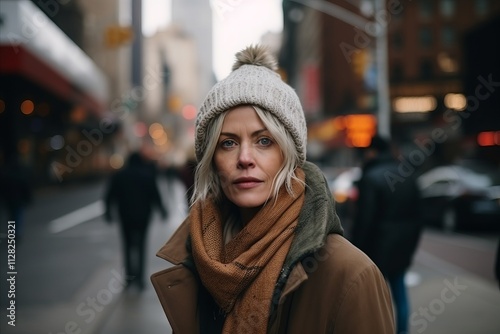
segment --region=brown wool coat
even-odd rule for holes
[[[395,332],[392,305],[388,287],[379,270],[368,257],[339,234],[331,234],[327,237],[325,245],[314,256],[294,266],[282,291],[276,319],[270,327],[269,333],[301,334],[306,333],[369,334],[391,334]],[[158,256],[174,264],[174,266],[153,275],[152,281],[171,326],[175,334],[192,334],[199,333],[199,325],[197,311],[197,302],[198,282],[190,270],[181,264],[188,255],[185,244],[189,233],[189,225],[185,222],[159,252]]]

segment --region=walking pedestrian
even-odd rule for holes
[[[164,220],[167,215],[167,211],[163,204],[161,196],[156,181],[155,170],[139,153],[135,152],[129,156],[126,167],[111,176],[105,195],[105,202],[106,206],[105,217],[108,222],[112,222],[112,207],[116,202],[119,219],[126,275],[131,284],[135,284],[141,290],[145,288],[144,279],[144,275],[145,263],[144,262],[148,227],[150,220],[153,208],[157,206]]]
[[[157,255],[175,265],[153,275],[152,281],[174,333],[330,333],[385,334],[394,332],[392,308],[388,286],[375,264],[342,236],[343,230],[335,211],[334,203],[323,174],[315,165],[306,161],[306,144],[307,132],[305,118],[298,96],[277,74],[275,60],[263,46],[251,46],[236,54],[237,60],[230,75],[212,88],[199,111],[196,122],[195,148],[198,164],[196,169],[193,202],[188,217]]]
[[[377,265],[388,281],[390,285],[396,311],[397,327],[397,333],[408,333],[409,304],[404,277],[410,265],[422,231],[422,225],[419,206],[420,196],[415,175],[406,176],[403,180],[398,171],[399,163],[392,155],[389,142],[379,136],[375,136],[372,140],[370,147],[365,150],[365,161],[362,171],[362,176],[359,182],[359,194],[355,219],[353,224],[351,241],[368,255]]]

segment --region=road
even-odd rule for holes
[[[11,286],[7,284],[6,230],[6,224],[2,224],[1,241],[2,252],[0,280],[1,300],[0,333],[25,334],[41,333],[46,334],[108,334],[171,333],[170,328],[151,285],[142,293],[133,289],[123,290],[124,286],[118,229],[116,225],[107,225],[102,218],[101,200],[105,182],[97,182],[46,189],[37,192],[34,203],[27,211],[22,241],[16,245],[15,299],[6,295]],[[454,233],[446,234],[433,230],[427,230],[422,237],[414,263],[407,277],[411,301],[411,334],[487,334],[500,333],[500,292],[492,271],[498,235],[479,234],[469,235]],[[182,185],[178,183],[169,184],[162,178],[159,182],[164,200],[170,209],[169,219],[164,223],[155,214],[149,233],[147,270],[149,274],[167,267],[166,262],[154,256],[186,215]],[[8,324],[7,309],[11,300],[15,300],[15,327]]]

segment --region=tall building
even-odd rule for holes
[[[459,114],[468,108],[465,89],[467,66],[465,56],[469,51],[465,49],[475,46],[464,43],[467,33],[491,18],[500,15],[500,2],[483,0],[445,0],[437,1],[423,0],[416,2],[409,2],[393,13],[388,27],[389,53],[389,73],[394,122],[397,126],[393,127],[394,135],[403,136],[409,126],[413,127],[415,112],[420,112],[418,121],[430,126],[455,127],[452,111]],[[483,57],[479,55],[478,62]]]
[[[198,82],[199,95],[197,101],[193,101],[198,107],[215,82],[215,78],[212,66],[212,10],[210,6],[210,1],[202,0],[192,0],[188,1],[178,0],[172,0],[172,23],[188,34],[194,41],[196,46]]]
[[[369,66],[368,56],[373,53],[374,42],[370,36],[362,35],[351,25],[330,15],[330,5],[335,4],[334,11],[338,11],[339,6],[343,10],[361,15],[359,8],[350,2],[342,1],[328,1],[316,2],[283,0],[284,15],[283,44],[279,60],[288,81],[296,90],[304,106],[308,127],[309,142],[308,153],[310,159],[319,159],[330,165],[343,166],[354,164],[355,154],[351,147],[366,144],[375,130],[373,120],[364,116],[375,113],[374,91],[371,77],[367,75]],[[358,56],[363,52],[367,59],[360,70],[355,65],[359,63]],[[360,115],[361,119],[343,117],[351,115]],[[358,122],[367,122],[366,127],[359,127]],[[347,131],[346,124],[352,125],[353,129]]]

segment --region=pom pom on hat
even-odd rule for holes
[[[232,67],[232,72],[238,69],[244,65],[253,65],[266,67],[271,70],[276,71],[278,67],[277,63],[274,57],[270,54],[268,52],[266,48],[262,46],[257,45],[255,46],[251,46],[237,53],[236,54],[236,61]]]
[[[233,71],[224,79],[215,84],[209,92],[200,109],[196,119],[195,150],[198,161],[200,161],[206,148],[206,131],[211,121],[223,112],[240,105],[255,105],[271,113],[281,122],[291,135],[295,144],[301,165],[305,161],[306,155],[307,128],[304,113],[299,98],[293,89],[282,80],[279,74],[275,72],[278,63],[265,47],[257,45],[248,47],[236,54],[236,61],[233,66]]]

